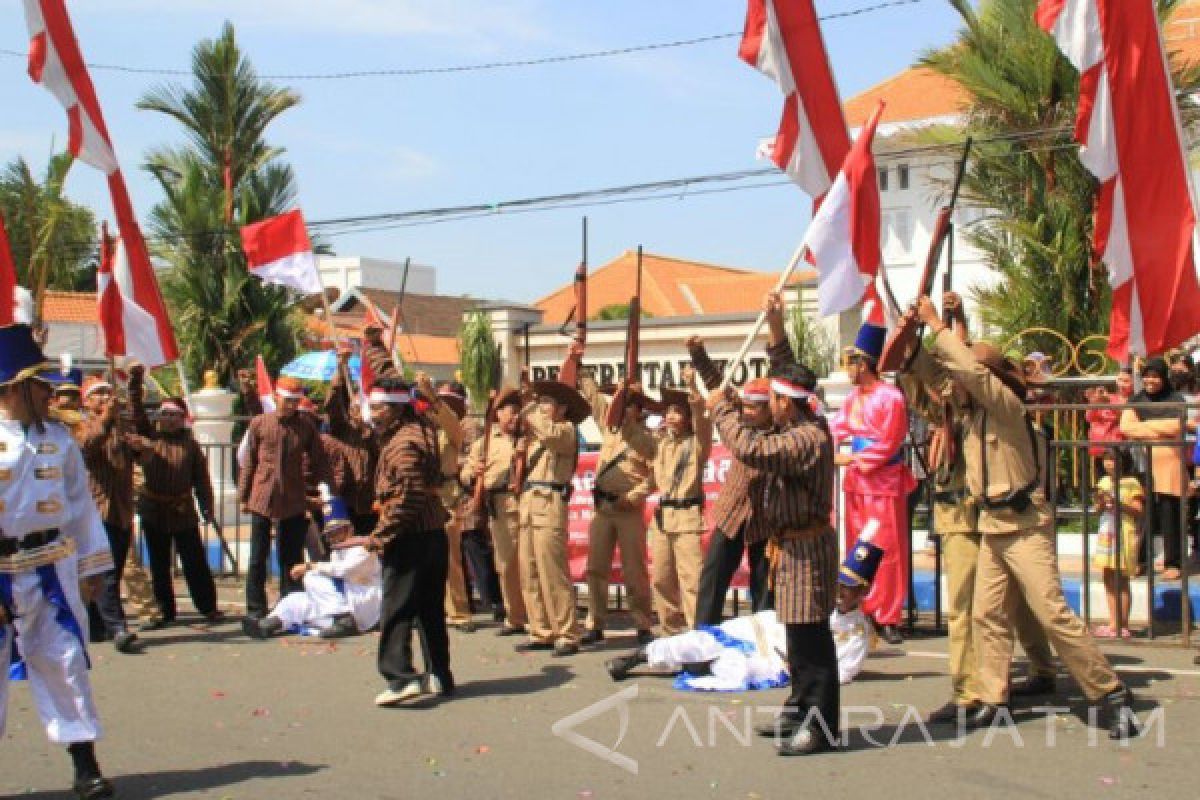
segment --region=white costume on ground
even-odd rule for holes
[[[379,558],[361,546],[332,551],[330,562],[318,562],[303,577],[304,591],[291,593],[282,598],[270,615],[280,619],[285,627],[301,630],[312,628],[320,629],[332,626],[334,616],[351,613],[360,632],[365,632],[379,623],[382,595],[382,570]]]
[[[27,434],[19,423],[0,418],[0,537],[19,540],[27,535],[57,528],[59,537],[47,545],[0,558],[0,598],[16,621],[0,628],[0,736],[5,731],[10,663],[15,646],[22,658],[33,698],[50,740],[61,745],[96,740],[101,730],[91,691],[84,640],[88,620],[79,590],[79,580],[114,569],[108,540],[88,486],[82,454],[65,427],[46,421],[44,434],[31,427]]]
[[[836,608],[831,616],[830,625],[835,640],[840,684],[848,684],[860,673],[869,651],[870,641],[869,627],[866,617],[859,608],[845,614],[840,613]]]
[[[679,672],[687,664],[708,663],[711,674],[700,676],[681,675],[676,681],[676,688],[701,691],[737,691],[786,685],[786,627],[778,622],[775,612],[769,610],[723,622],[718,626],[719,634],[705,628],[655,640],[645,647],[649,667]],[[868,653],[869,642],[865,617],[859,609],[844,615],[835,610],[830,618],[836,644],[840,684],[849,683],[860,671]]]

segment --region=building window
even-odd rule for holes
[[[887,168],[878,168],[878,183],[880,192],[888,190],[888,181],[889,177]]]
[[[898,181],[900,190],[905,190],[909,189],[910,178],[909,167],[908,165],[900,165],[898,168]]]

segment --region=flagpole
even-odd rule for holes
[[[185,402],[189,404],[189,414],[190,412],[190,401],[191,393],[186,374],[184,370],[182,359],[178,359],[174,362],[176,367],[180,383],[180,388],[181,394]]]
[[[766,321],[766,310],[764,309],[759,315],[756,321],[735,358],[729,362],[718,391],[724,391],[730,384],[735,367],[742,363]],[[809,236],[812,230],[811,223],[802,241],[794,253],[789,264],[782,274],[774,289],[775,292],[781,292],[786,286],[792,275],[803,259],[808,247]]]
[[[336,325],[332,317],[332,313],[327,294],[323,285],[320,294],[326,320],[330,330],[330,337],[333,342],[335,351],[335,356],[340,347],[341,342],[339,340]],[[349,393],[351,385],[350,376],[339,358],[337,358],[337,368]]]

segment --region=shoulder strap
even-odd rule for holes
[[[624,461],[629,453],[629,447],[627,444],[615,457],[605,464],[602,467],[597,473],[594,480],[598,484],[601,478],[606,475]]]
[[[679,458],[676,464],[672,479],[672,485],[664,496],[667,499],[675,499],[674,496],[678,490],[684,474],[693,454],[696,439],[694,435],[689,437],[684,444]]]

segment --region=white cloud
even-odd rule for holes
[[[115,12],[153,12],[159,20],[168,14],[202,14],[207,17],[229,18],[238,26],[264,26],[314,32],[383,36],[423,35],[458,40],[476,50],[485,51],[499,48],[506,41],[539,41],[549,37],[549,33],[537,20],[537,3],[532,0],[514,0],[502,3],[485,0],[250,0],[155,0],[111,0],[102,8],[88,9],[88,4],[77,4],[72,10],[72,14],[102,13],[109,17]]]
[[[403,180],[417,180],[430,177],[438,171],[438,163],[434,157],[426,153],[414,149],[401,146],[387,148],[383,153],[381,166],[388,177]]]

